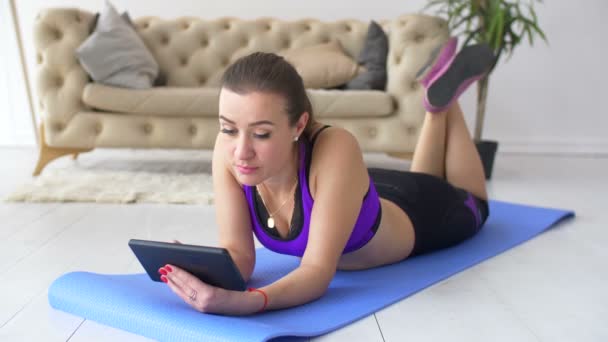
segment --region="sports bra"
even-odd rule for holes
[[[330,126],[324,126],[315,133],[310,142],[305,138],[299,140],[299,147],[298,183],[294,196],[294,210],[290,224],[290,231],[287,237],[281,237],[275,228],[269,228],[261,222],[267,222],[268,213],[255,186],[242,185],[247,200],[253,231],[260,243],[269,249],[278,253],[302,257],[307,246],[311,214],[314,204],[308,185],[308,179],[310,168],[312,147],[320,132]],[[379,226],[381,217],[381,209],[379,197],[373,182],[370,177],[368,190],[362,201],[362,205],[355,225],[343,252],[347,253],[359,249],[372,239]]]

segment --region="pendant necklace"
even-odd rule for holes
[[[274,215],[283,208],[288,201],[294,196],[293,194],[296,188],[298,183],[297,181],[297,177],[296,177],[294,185],[290,191],[292,195],[288,196],[286,200],[275,210],[271,212],[269,210],[269,216],[267,220],[267,224],[268,228],[274,228],[275,224]],[[260,197],[265,207],[268,209],[268,207],[265,202],[263,197],[260,194]],[[267,189],[266,189],[265,185],[262,184],[266,193],[268,193]]]

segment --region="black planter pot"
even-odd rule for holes
[[[494,161],[498,146],[498,142],[494,141],[489,141],[482,140],[474,142],[479,153],[483,166],[486,178],[487,179],[491,178]]]

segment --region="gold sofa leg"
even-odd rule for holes
[[[391,157],[392,157],[405,160],[412,160],[413,158],[413,152],[387,152],[386,154]]]
[[[44,126],[42,123],[39,128],[40,145],[39,148],[39,156],[37,164],[33,173],[33,176],[38,176],[46,166],[50,162],[60,157],[67,155],[72,155],[72,159],[74,160],[78,157],[79,153],[91,151],[93,149],[66,148],[61,148],[51,147],[47,145],[45,139]]]

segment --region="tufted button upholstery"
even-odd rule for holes
[[[425,38],[424,34],[420,33],[415,33],[413,38],[414,42],[419,43],[421,43]]]
[[[375,127],[369,127],[368,130],[368,136],[371,138],[375,138],[377,135],[377,128]]]
[[[52,32],[52,34],[55,40],[61,40],[63,37],[63,32],[58,29],[54,29]]]
[[[414,79],[415,80],[410,81],[410,88],[412,91],[416,91],[420,86],[420,83],[418,81]]]
[[[418,130],[416,126],[411,125],[407,125],[406,127],[406,131],[409,135],[413,135],[416,134],[417,130]]]
[[[193,17],[170,19],[151,17],[136,18],[134,22],[140,36],[159,64],[161,74],[166,76],[168,93],[175,92],[172,106],[158,106],[145,115],[114,112],[84,101],[92,95],[85,90],[90,78],[74,57],[74,51],[88,36],[94,13],[75,9],[54,9],[44,10],[38,15],[34,29],[37,68],[36,91],[47,129],[46,139],[49,146],[89,148],[96,147],[121,147],[212,148],[217,130],[217,105],[194,108],[183,107],[179,111],[191,113],[205,111],[209,116],[175,114],[170,108],[176,108],[181,91],[188,89],[208,90],[209,98],[217,93],[222,74],[228,65],[241,57],[256,51],[277,52],[286,48],[297,48],[319,44],[334,39],[339,40],[347,54],[356,59],[363,46],[368,26],[368,21],[350,20],[324,21],[309,19],[287,21],[270,18],[251,20],[228,18],[205,20]],[[424,114],[421,104],[423,91],[414,81],[415,74],[424,63],[433,49],[448,39],[448,29],[445,20],[435,17],[417,14],[401,16],[379,22],[389,35],[388,77],[386,91],[376,100],[381,110],[366,113],[354,107],[352,99],[328,98],[326,94],[312,93],[313,106],[319,109],[324,122],[343,127],[354,133],[365,151],[408,152],[413,151]],[[352,115],[342,111],[336,112],[335,108],[346,108]],[[125,94],[124,103],[132,103]]]
[[[145,134],[148,135],[152,133],[153,127],[151,124],[147,123],[146,123],[142,125],[142,129]]]
[[[58,123],[55,123],[51,126],[54,131],[56,132],[60,132],[64,130],[65,126],[61,123],[57,122]]]

